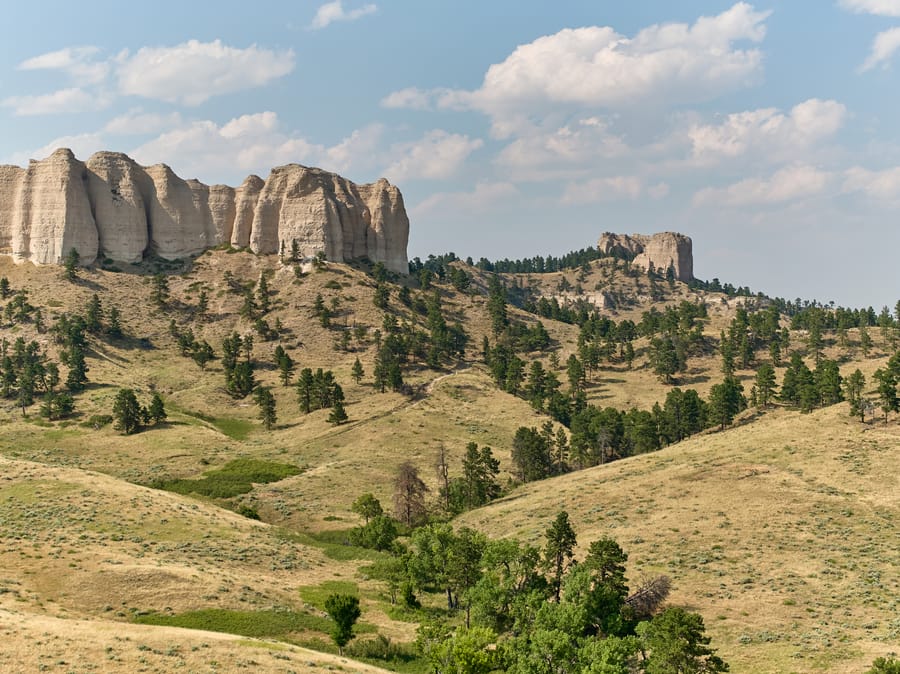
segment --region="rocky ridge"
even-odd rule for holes
[[[598,250],[605,254],[616,254],[631,258],[633,265],[646,270],[651,267],[664,273],[671,266],[674,270],[676,280],[687,282],[694,280],[693,271],[692,240],[688,236],[673,232],[665,232],[648,235],[639,234],[627,235],[605,232],[599,237]]]
[[[70,249],[76,248],[84,265],[102,256],[117,261],[135,263],[149,253],[171,260],[193,255],[220,244],[248,247],[255,253],[272,254],[297,242],[301,255],[309,258],[322,250],[332,262],[366,257],[397,273],[408,274],[407,248],[409,223],[400,191],[386,180],[359,185],[331,172],[294,164],[273,168],[266,181],[252,174],[237,188],[221,185],[208,186],[196,180],[182,180],[165,163],[143,168],[124,153],[98,152],[82,163],[69,149],[59,149],[43,161],[32,160],[27,168],[0,165],[0,253],[38,264],[59,264]]]

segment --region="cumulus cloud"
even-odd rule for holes
[[[724,92],[745,86],[757,80],[762,71],[762,53],[757,49],[741,49],[736,44],[744,42],[759,43],[764,37],[767,11],[758,12],[748,3],[740,2],[717,16],[699,18],[693,25],[674,23],[649,26],[630,38],[619,34],[613,28],[596,26],[564,30],[518,47],[503,62],[490,66],[480,88],[474,91],[457,91],[440,94],[439,107],[481,110],[492,117],[494,134],[507,137],[531,114],[560,106],[622,108],[658,103],[667,105],[708,100]],[[410,104],[421,106],[423,96],[408,96]],[[392,104],[400,105],[403,96],[388,96]]]
[[[779,204],[815,196],[823,192],[832,178],[832,174],[804,164],[796,164],[778,170],[770,178],[748,178],[722,188],[706,188],[695,193],[693,200],[695,206],[715,205],[733,207],[760,206]]]
[[[772,107],[731,114],[721,123],[716,125],[693,125],[688,132],[694,159],[701,163],[712,163],[721,159],[738,157],[753,152],[770,157],[791,155],[835,134],[842,126],[846,117],[846,106],[833,100],[810,99],[793,107],[787,115]]]
[[[197,177],[205,181],[217,180],[233,176],[233,171],[265,173],[273,166],[289,163],[300,163],[319,166],[327,170],[344,172],[361,162],[360,158],[370,156],[381,134],[381,126],[374,125],[357,131],[337,144],[329,147],[283,131],[276,113],[265,111],[235,118],[223,124],[207,120],[192,121],[166,131],[132,151],[132,157],[144,164],[163,162],[172,165],[180,175]],[[223,176],[223,167],[227,167],[228,174]]]
[[[97,151],[108,149],[104,136],[100,133],[85,133],[80,134],[57,137],[42,147],[28,151],[15,153],[10,156],[8,160],[11,164],[25,166],[30,159],[43,159],[49,156],[56,150],[60,148],[70,148],[77,158],[84,160]]]
[[[442,130],[432,130],[416,141],[397,144],[392,147],[391,155],[397,158],[386,170],[387,176],[393,181],[398,182],[409,179],[444,179],[454,175],[472,152],[483,146],[482,139],[474,139],[462,134],[452,134]]]
[[[97,84],[103,82],[108,76],[110,69],[109,63],[103,60],[94,59],[100,52],[100,48],[93,46],[86,46],[82,47],[70,47],[36,56],[26,60],[19,64],[18,68],[25,71],[38,70],[57,70],[67,73],[77,84]]]
[[[874,171],[859,167],[852,167],[844,173],[843,193],[862,193],[873,199],[889,201],[900,199],[900,167],[896,167],[879,171]]]
[[[900,46],[900,27],[896,27],[884,31],[877,34],[873,41],[869,56],[860,68],[860,72],[864,72],[872,69],[879,65],[887,67],[891,58]]]
[[[132,55],[124,52],[117,57],[116,72],[121,93],[192,106],[199,105],[214,96],[235,92],[264,85],[291,72],[294,68],[295,58],[292,50],[276,51],[260,48],[255,45],[242,49],[225,45],[219,40],[207,43],[191,40],[173,47],[144,47]]]
[[[889,17],[900,17],[900,0],[840,0],[839,5],[845,9],[857,13],[864,13]]]
[[[103,109],[109,105],[112,100],[106,95],[89,92],[77,87],[58,90],[48,94],[16,96],[7,97],[0,102],[4,107],[11,108],[14,114],[18,116],[29,116],[84,112]]]
[[[344,9],[342,0],[335,0],[324,4],[319,7],[310,25],[310,29],[321,29],[326,27],[332,23],[340,21],[352,21],[376,12],[378,7],[374,4],[366,4],[358,8],[349,10]]]
[[[412,216],[421,216],[434,211],[455,212],[461,211],[472,212],[482,212],[494,209],[499,205],[507,203],[519,197],[520,193],[516,186],[509,182],[479,182],[472,191],[440,192],[431,195],[410,209]]]
[[[575,119],[570,123],[556,128],[536,129],[512,141],[501,151],[495,161],[499,165],[523,179],[535,179],[570,174],[596,162],[625,156],[630,150],[623,139],[612,131],[607,120],[596,116]]]

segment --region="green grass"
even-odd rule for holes
[[[170,402],[166,404],[171,410],[182,414],[187,417],[199,420],[212,426],[222,434],[234,440],[239,441],[245,440],[254,429],[255,425],[249,421],[241,419],[226,417],[218,417],[196,411],[186,409]]]
[[[332,621],[328,618],[294,610],[277,610],[243,611],[211,608],[187,612],[175,615],[152,614],[135,617],[134,622],[141,624],[187,628],[227,633],[256,638],[269,638],[293,641],[287,637],[293,634],[315,632],[328,635],[332,627]],[[354,625],[354,634],[372,634],[376,632],[376,627],[369,623],[361,622]]]
[[[335,594],[346,594],[359,596],[359,589],[356,583],[348,581],[326,581],[318,585],[300,587],[299,592],[302,599],[306,602],[320,609],[324,610],[325,602],[330,595]]]
[[[376,561],[388,555],[387,553],[351,545],[347,541],[349,529],[305,533],[281,529],[275,534],[281,538],[321,549],[328,558],[338,561],[349,561],[353,560]]]
[[[201,479],[184,479],[160,480],[150,483],[152,487],[185,495],[196,494],[216,498],[229,498],[250,492],[255,484],[265,484],[278,481],[300,473],[300,469],[294,465],[244,458],[234,460],[226,464],[221,468],[209,471]]]
[[[175,615],[152,614],[138,617],[133,621],[142,624],[177,627],[222,632],[257,638],[282,638],[292,633],[313,631],[327,633],[331,626],[331,621],[326,618],[294,611],[237,611],[221,609],[204,609]]]

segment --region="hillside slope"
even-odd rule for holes
[[[630,555],[629,576],[633,585],[642,574],[665,573],[673,579],[674,590],[669,602],[701,613],[720,651],[736,672],[860,672],[876,656],[895,650],[900,636],[900,576],[900,551],[895,542],[900,539],[900,431],[894,426],[863,426],[849,418],[844,404],[807,414],[777,410],[741,427],[696,437],[661,451],[523,486],[508,497],[459,518],[458,524],[477,527],[493,537],[511,536],[537,542],[559,509],[568,511],[582,546],[606,534],[615,538]]]

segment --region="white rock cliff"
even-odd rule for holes
[[[598,249],[605,254],[618,254],[632,259],[632,265],[646,270],[652,265],[655,270],[665,273],[669,266],[673,267],[676,280],[687,282],[694,280],[693,271],[692,240],[683,234],[672,232],[664,232],[651,235],[634,234],[625,235],[606,232],[602,234],[598,242]]]
[[[358,185],[336,174],[295,164],[273,168],[267,180],[250,175],[240,187],[208,186],[196,180],[182,180],[164,163],[144,168],[122,153],[98,152],[86,162],[78,161],[69,149],[59,149],[45,160],[31,161],[27,169],[0,165],[0,254],[10,254],[15,260],[46,264],[60,263],[71,248],[78,250],[83,265],[92,263],[99,255],[122,262],[138,262],[149,252],[168,259],[187,257],[224,242],[265,254],[278,253],[283,245],[288,251],[295,240],[303,256],[312,256],[323,250],[328,260],[337,261],[366,257],[397,273],[408,274],[407,250],[409,222],[399,190],[383,179],[371,184]]]

